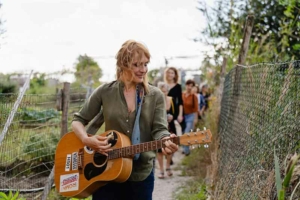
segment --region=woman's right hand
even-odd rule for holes
[[[108,155],[107,152],[111,150],[110,147],[111,147],[111,143],[108,142],[108,139],[109,138],[98,135],[92,135],[94,136],[86,137],[82,140],[83,144],[89,147],[102,154],[107,156]]]

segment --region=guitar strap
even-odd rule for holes
[[[144,90],[143,86],[139,85],[137,85],[136,90],[136,116],[133,130],[131,140],[133,145],[141,143],[140,142],[140,129],[139,122],[141,110],[141,107],[143,102],[144,94]],[[134,159],[135,160],[137,160],[139,158],[140,154],[135,154]]]

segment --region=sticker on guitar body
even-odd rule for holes
[[[75,191],[79,189],[79,173],[75,173],[73,174],[61,175],[60,178],[60,192],[64,192]]]
[[[72,170],[78,170],[78,152],[73,152],[72,155]]]
[[[71,154],[67,154],[66,159],[65,171],[70,171],[71,163]]]

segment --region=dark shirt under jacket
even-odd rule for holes
[[[182,89],[181,85],[177,83],[174,87],[169,90],[168,96],[169,96],[173,97],[174,101],[175,109],[174,119],[178,119],[177,118],[179,114],[179,106],[182,105],[183,105],[182,94]]]

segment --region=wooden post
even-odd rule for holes
[[[54,183],[54,165],[49,176],[45,184],[44,191],[43,189],[42,199],[40,200],[46,200],[50,191],[51,191],[53,183]]]
[[[56,107],[57,111],[62,111],[62,90],[58,88],[56,88]]]
[[[225,74],[227,63],[227,58],[225,57],[223,57],[223,62],[221,67],[220,76],[220,83],[218,88],[219,92],[218,90],[218,96],[219,102],[221,102],[222,94],[223,94],[224,80]]]
[[[62,122],[61,131],[61,137],[66,133],[68,132],[68,114],[69,100],[70,84],[71,83],[65,82],[63,83],[62,98],[62,119],[61,124]]]
[[[252,15],[248,15],[247,18],[244,29],[244,32],[243,39],[239,56],[238,60],[238,64],[243,65],[245,64],[245,62],[249,46],[250,38],[251,38],[252,30],[254,23],[254,16]]]
[[[250,38],[251,38],[252,30],[254,22],[254,16],[252,15],[248,15],[246,21],[244,29],[243,41],[242,42],[241,48],[238,60],[238,65],[236,66],[234,88],[234,92],[233,90],[234,96],[238,96],[239,94],[240,88],[241,74],[242,66],[240,65],[244,65],[246,60],[248,50],[249,46]]]
[[[66,82],[64,82],[63,85],[63,89],[61,90],[56,90],[57,94],[56,106],[58,111],[62,110],[61,130],[61,137],[66,133],[68,132],[68,113],[70,90],[70,83]],[[53,167],[45,185],[42,196],[42,200],[46,200],[48,196],[49,192],[50,192],[54,182],[54,165]]]
[[[223,57],[223,62],[221,67],[220,78],[224,78],[227,64],[227,58],[225,57]]]

